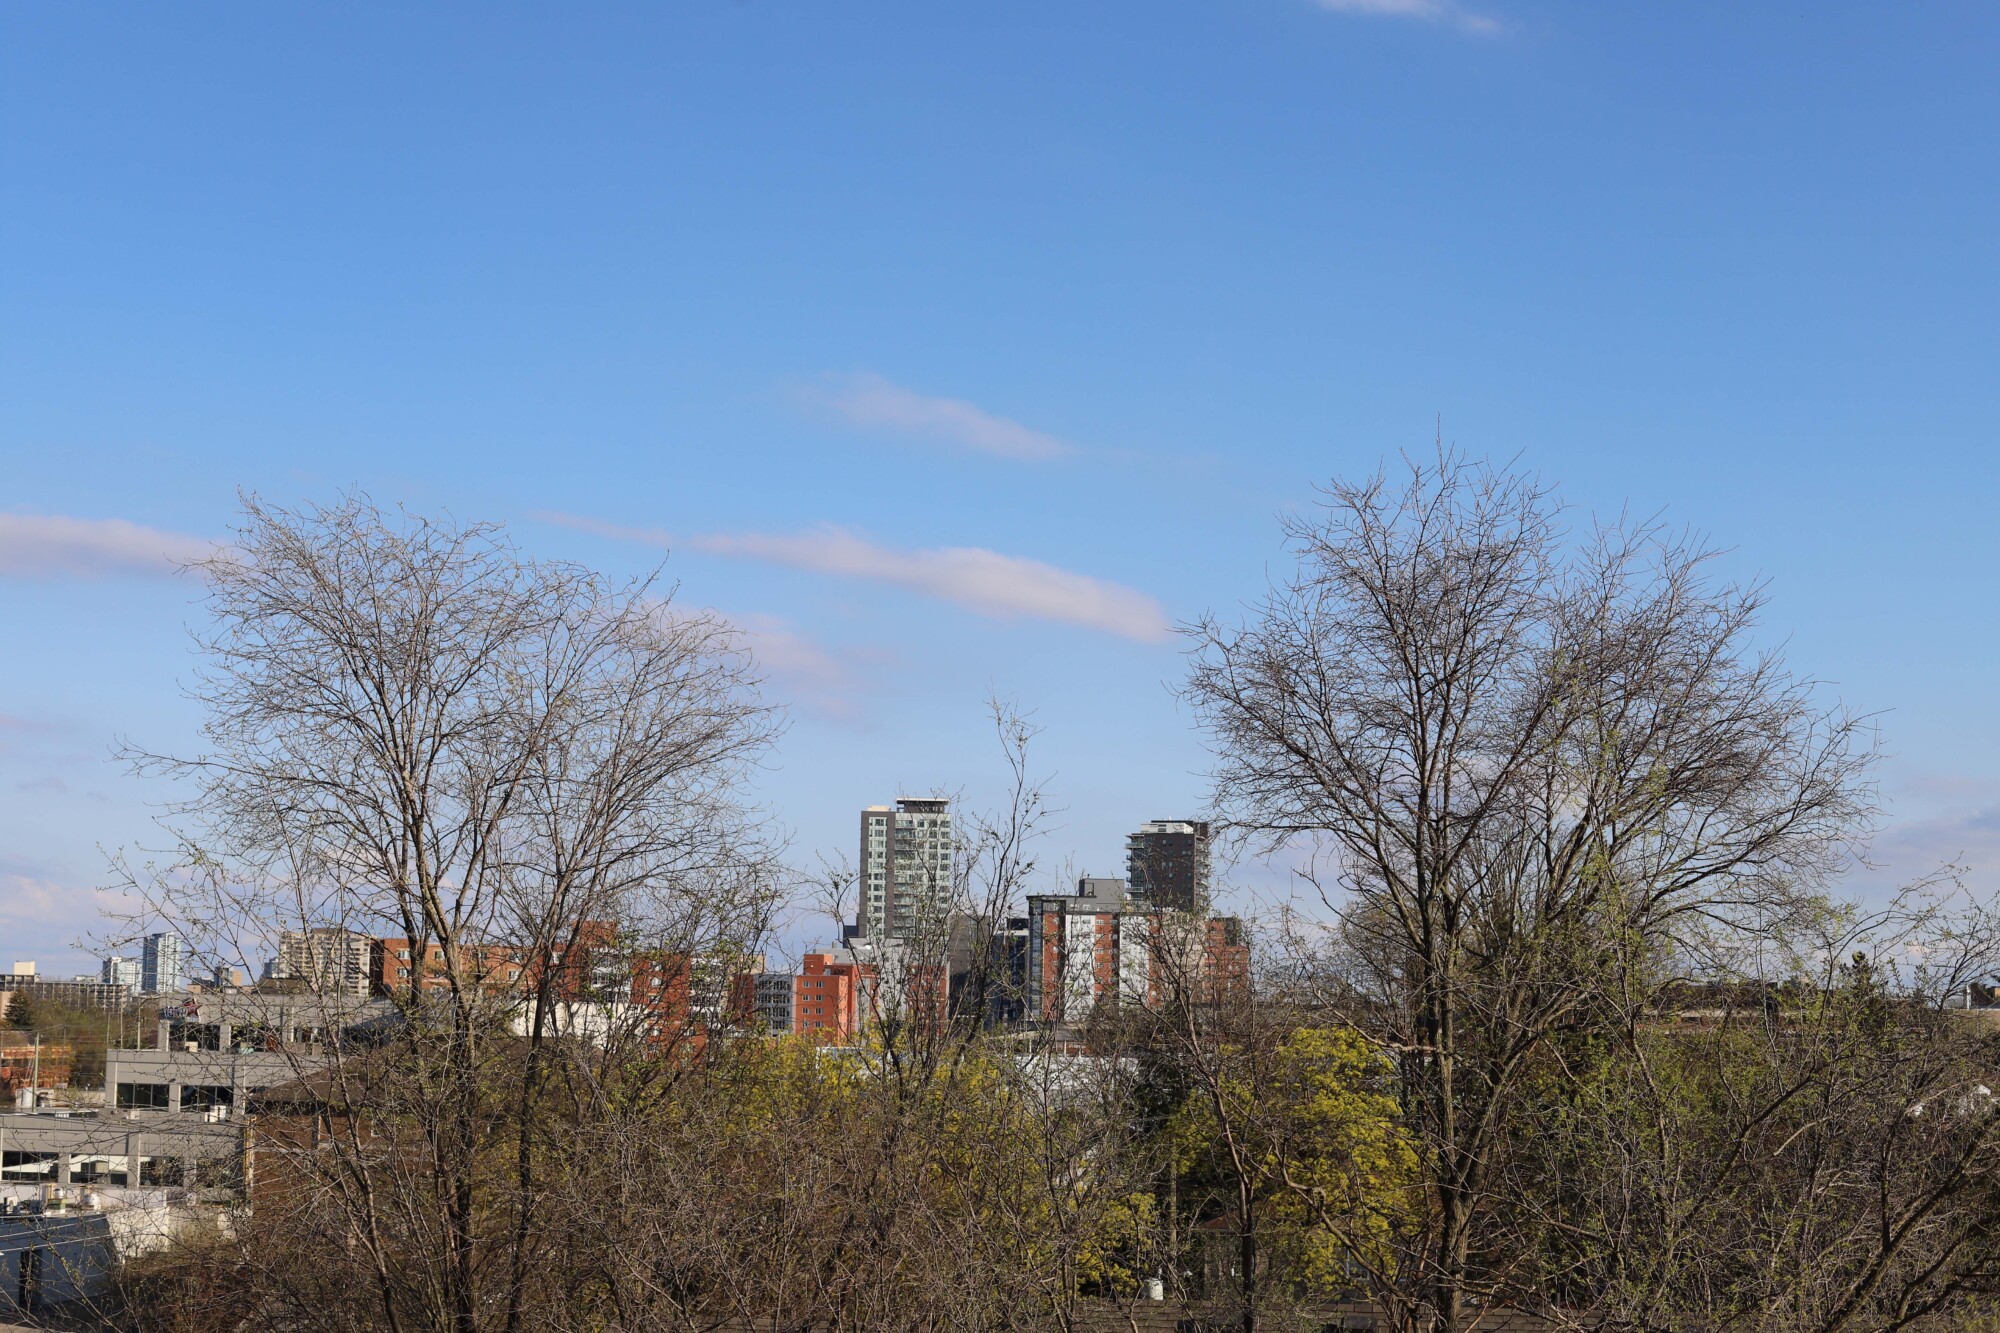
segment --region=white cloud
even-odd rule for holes
[[[1062,439],[990,413],[972,403],[958,399],[920,394],[871,373],[842,378],[830,388],[808,392],[809,399],[849,424],[864,429],[881,429],[970,451],[1020,461],[1048,461],[1073,453],[1075,447]]]
[[[35,579],[133,574],[153,575],[173,573],[180,563],[206,558],[215,549],[211,542],[192,536],[143,526],[120,519],[84,519],[54,515],[0,514],[0,577]]]
[[[1491,35],[1499,33],[1501,26],[1497,20],[1465,9],[1452,0],[1315,0],[1319,7],[1330,12],[1361,16],[1403,18],[1448,25],[1468,33]]]
[[[781,618],[759,613],[713,613],[734,628],[763,675],[787,701],[827,716],[852,720],[862,713],[860,696],[870,688],[870,666],[880,667],[880,661],[864,661],[862,655],[824,645]]]
[[[716,534],[689,538],[687,546],[717,554],[743,557],[886,583],[949,601],[980,614],[1001,618],[1028,617],[1074,624],[1144,641],[1156,641],[1167,637],[1166,621],[1156,600],[1136,590],[1037,561],[980,548],[946,548],[897,551],[871,542],[859,534],[836,526],[799,534]]]
[[[5,885],[4,892],[0,892],[0,920],[17,926],[23,923],[47,924],[64,922],[76,916],[75,905],[76,894],[51,881],[34,878],[18,873],[0,872],[0,885]]]
[[[1135,589],[1033,560],[980,548],[890,549],[845,528],[827,526],[799,534],[707,534],[681,538],[680,545],[714,554],[751,559],[888,584],[935,597],[983,615],[1001,619],[1032,618],[1072,624],[1143,642],[1161,642],[1171,634],[1158,601]],[[624,527],[564,514],[542,513],[537,518],[599,535],[665,547],[674,544],[664,531]]]
[[[39,868],[22,862],[10,860],[0,863],[0,919],[15,935],[25,933],[24,927],[72,927],[88,918],[97,906],[96,897],[91,890],[63,884]]]

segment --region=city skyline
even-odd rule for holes
[[[181,694],[201,588],[167,569],[226,537],[240,487],[286,505],[362,489],[384,503],[505,523],[525,550],[636,577],[661,565],[682,606],[718,609],[745,632],[793,720],[757,785],[802,866],[854,847],[853,811],[887,793],[960,792],[967,809],[995,805],[1005,781],[983,700],[1012,696],[1045,728],[1033,760],[1065,812],[1046,844],[1050,885],[1119,872],[1130,829],[1161,813],[1202,816],[1206,754],[1171,692],[1182,671],[1173,625],[1254,599],[1284,560],[1277,520],[1312,503],[1314,485],[1449,443],[1560,484],[1578,527],[1627,507],[1711,537],[1722,577],[1771,582],[1761,639],[1882,726],[1887,818],[1863,892],[1962,857],[1980,884],[2000,868],[2000,726],[1983,681],[1996,643],[1993,255],[2000,190],[1980,168],[2000,98],[1988,85],[2000,17],[1950,5],[1922,25],[1850,8],[1799,16],[1712,5],[1648,15],[1519,2],[1379,6],[1264,0],[983,13],[875,3],[833,14],[731,5],[670,14],[610,6],[585,23],[503,6],[477,31],[416,13],[129,14],[115,26],[58,10],[14,14],[0,65],[6,140],[9,355],[0,361],[0,607],[12,633],[0,671],[0,945],[65,976],[93,970],[105,851],[146,847],[170,787],[126,774],[113,747],[194,750],[200,721]],[[1285,892],[1284,866],[1218,866],[1226,906],[1252,913]]]

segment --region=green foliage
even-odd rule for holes
[[[1303,1028],[1291,1033],[1280,1046],[1273,1094],[1282,1128],[1267,1152],[1267,1170],[1283,1185],[1274,1211],[1296,1237],[1296,1277],[1311,1289],[1328,1290],[1346,1284],[1351,1256],[1381,1267],[1393,1238],[1411,1220],[1418,1183],[1418,1156],[1387,1085],[1389,1066],[1380,1054],[1349,1029]]]
[[[1142,1278],[1150,1272],[1149,1253],[1158,1234],[1160,1208],[1154,1195],[1146,1191],[1136,1191],[1109,1201],[1084,1237],[1077,1254],[1076,1272],[1083,1291],[1117,1297],[1130,1297],[1138,1292]]]
[[[1381,1267],[1394,1240],[1410,1224],[1420,1193],[1419,1157],[1390,1088],[1391,1069],[1380,1054],[1349,1028],[1298,1027],[1282,1037],[1266,1061],[1248,1062],[1221,1082],[1218,1095],[1187,1097],[1166,1123],[1164,1139],[1176,1172],[1210,1201],[1195,1215],[1222,1216],[1236,1205],[1228,1180],[1233,1162],[1223,1143],[1225,1118],[1242,1146],[1276,1275],[1305,1293],[1329,1294],[1352,1288],[1357,1261]]]

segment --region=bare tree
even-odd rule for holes
[[[562,1021],[590,1009],[601,1051],[619,1024],[691,1026],[691,1008],[638,1004],[628,982],[634,958],[681,977],[709,952],[754,940],[770,903],[769,857],[742,801],[742,780],[776,731],[743,651],[721,621],[678,612],[645,581],[619,587],[578,566],[523,557],[497,528],[388,513],[358,494],[326,507],[285,510],[249,498],[233,547],[195,567],[210,589],[193,696],[206,710],[206,752],[187,758],[134,753],[139,765],[181,779],[193,793],[169,818],[181,852],[166,868],[130,876],[156,913],[210,951],[258,940],[275,953],[283,931],[313,959],[356,938],[407,940],[411,966],[384,974],[402,1020],[396,1041],[364,1052],[335,1041],[317,1083],[328,1104],[368,1110],[335,1118],[338,1152],[295,1154],[326,1224],[372,1275],[385,1328],[522,1328],[535,1244],[550,1062],[586,1048],[565,1038]],[[310,991],[352,989],[353,976],[315,964],[301,980]]]
[[[1329,853],[1336,871],[1319,884],[1341,927],[1328,1001],[1396,1057],[1405,1111],[1418,1138],[1428,1190],[1420,1226],[1375,1287],[1404,1328],[1460,1329],[1474,1304],[1509,1297],[1513,1256],[1483,1248],[1483,1226],[1523,1084],[1559,1033],[1618,1021],[1665,979],[1676,942],[1703,920],[1747,926],[1797,909],[1837,865],[1869,814],[1866,729],[1750,643],[1762,591],[1718,583],[1705,572],[1710,552],[1649,525],[1616,525],[1567,543],[1551,493],[1529,479],[1444,455],[1393,485],[1386,476],[1329,486],[1318,509],[1285,522],[1299,565],[1237,626],[1211,617],[1190,628],[1191,670],[1185,691],[1216,752],[1215,801],[1235,832],[1266,851],[1305,844]]]

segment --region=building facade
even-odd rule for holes
[[[129,985],[86,977],[73,980],[57,980],[37,975],[33,963],[16,963],[14,972],[0,975],[0,1015],[4,1015],[15,994],[23,994],[29,1003],[47,1004],[73,1009],[120,1010],[128,1004],[133,993]]]
[[[1025,1017],[1039,1024],[1076,1024],[1086,1021],[1100,1003],[1117,1003],[1130,978],[1144,979],[1150,934],[1143,914],[1135,910],[1125,880],[1084,877],[1074,895],[1031,895],[1027,900],[1026,985]],[[1128,998],[1144,1000],[1143,991]]]
[[[385,1001],[332,994],[195,996],[161,1006],[155,1037],[146,1049],[107,1049],[104,1082],[108,1110],[231,1115],[253,1092],[298,1078],[322,1066],[336,1045],[344,1040],[368,1045],[399,1022],[395,1008]]]
[[[435,940],[419,942],[397,937],[370,941],[371,992],[384,996],[405,995],[449,989],[451,980],[442,945]],[[460,949],[461,981],[489,990],[512,990],[518,985],[524,970],[520,950],[499,944],[470,944]]]
[[[185,951],[182,940],[174,933],[155,933],[145,937],[142,946],[140,990],[149,995],[173,994],[185,991],[184,958]]]
[[[376,940],[366,934],[335,927],[280,932],[278,957],[273,961],[270,974],[273,980],[301,982],[308,990],[331,995],[369,996],[374,989]]]
[[[103,961],[100,971],[100,983],[122,985],[136,991],[140,989],[142,976],[142,959],[113,955]]]
[[[1186,912],[1205,911],[1211,895],[1210,823],[1201,820],[1156,820],[1145,823],[1127,839],[1127,868],[1131,895],[1151,908]]]
[[[875,1018],[879,991],[876,967],[846,949],[805,953],[797,973],[746,972],[735,977],[731,987],[731,1021],[766,1035],[800,1034],[819,1044],[842,1045],[851,1042]]]
[[[1085,878],[1074,895],[1033,895],[1028,898],[1024,1019],[1043,1027],[1073,1027],[1087,1022],[1099,1009],[1159,1004],[1167,995],[1182,994],[1201,1004],[1227,1003],[1247,995],[1250,958],[1240,919],[1158,910],[1130,893],[1124,881]]]
[[[934,798],[899,798],[893,806],[870,806],[861,812],[859,872],[856,935],[872,940],[907,939],[942,926],[951,901],[954,845],[949,800]]]

